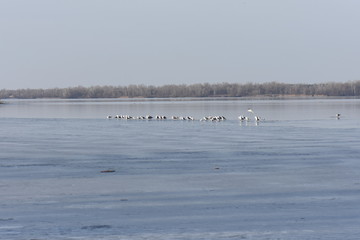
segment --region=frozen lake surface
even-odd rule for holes
[[[110,100],[10,100],[0,107],[0,239],[117,239],[167,239],[202,239],[207,240],[230,239],[359,239],[360,232],[360,100],[281,100],[175,101],[155,100],[150,101]],[[184,116],[191,115],[198,119],[208,115],[224,115],[229,120],[219,122],[160,120],[129,120],[105,119],[106,115],[114,114]],[[247,111],[249,107],[266,120],[258,122],[241,122],[236,118],[240,115],[253,116]],[[340,120],[335,117],[336,113],[341,113]]]

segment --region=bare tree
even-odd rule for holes
[[[132,98],[136,97],[155,98],[201,97],[242,97],[265,96],[335,96],[343,97],[346,96],[356,97],[360,97],[360,81],[350,81],[352,82],[339,83],[329,82],[331,83],[309,84],[290,84],[274,82],[269,82],[260,84],[248,83],[243,84],[233,83],[225,83],[208,84],[210,83],[188,85],[184,84],[178,85],[149,86],[143,85],[115,86],[99,86],[85,87],[81,86],[65,88],[39,89],[18,89],[14,90],[0,89],[0,98],[4,99],[9,98],[22,98],[26,99],[35,98],[114,98],[127,97]]]

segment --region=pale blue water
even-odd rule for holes
[[[0,106],[0,239],[358,239],[360,220],[360,100],[212,101],[180,101],[175,102],[151,101],[72,101],[58,100],[54,101],[34,100],[29,102],[14,100]],[[129,120],[105,119],[108,114],[153,115],[191,115],[198,118],[209,115],[225,115],[229,120],[219,122],[156,120]],[[266,121],[242,123],[236,119],[240,114],[252,115],[246,111],[250,107]],[[335,113],[342,113],[341,119],[336,119]],[[100,173],[104,170],[116,170],[111,173]]]

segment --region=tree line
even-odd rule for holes
[[[22,89],[12,90],[4,89],[0,90],[0,99],[15,98],[25,99],[40,98],[118,98],[126,97],[131,98],[139,97],[150,98],[169,98],[192,97],[246,97],[269,96],[328,96],[341,97],[360,96],[360,80],[341,83],[337,83],[333,82],[316,84],[294,84],[273,82],[263,83],[247,83],[243,84],[235,83],[221,83],[209,84],[211,83],[195,84],[165,85],[161,86],[143,85],[113,86],[97,86],[85,87],[81,86],[64,88],[36,89]]]

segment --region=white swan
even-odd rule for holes
[[[240,119],[238,120],[245,121],[249,121],[249,118],[245,116],[242,115],[238,117]]]

